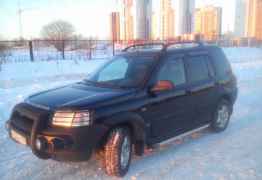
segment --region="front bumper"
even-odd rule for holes
[[[84,161],[89,159],[91,155],[93,150],[98,147],[104,136],[107,131],[107,127],[102,125],[94,125],[90,126],[73,128],[69,128],[51,127],[46,125],[47,119],[36,118],[32,121],[32,125],[30,125],[17,118],[16,116],[12,115],[6,126],[8,128],[9,136],[14,140],[19,143],[21,143],[17,138],[13,137],[13,133],[18,134],[18,137],[25,138],[25,144],[30,147],[33,153],[38,157],[42,159],[52,159],[60,161]]]
[[[10,124],[9,127],[9,134],[11,138],[17,142],[18,141],[11,136],[11,130],[15,131],[21,135],[26,138],[26,145],[30,147],[35,155],[41,159],[49,159],[49,158],[60,161],[84,161],[89,159],[91,155],[93,150],[100,144],[97,143],[102,141],[103,135],[106,131],[106,128],[83,128],[82,130],[78,129],[73,130],[69,130],[64,131],[60,129],[60,131],[55,131],[58,129],[50,129],[46,131],[40,132],[37,133],[37,139],[33,142],[31,141],[31,137],[21,131],[20,131]],[[41,149],[34,147],[38,138],[41,140],[44,147]]]

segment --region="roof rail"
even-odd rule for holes
[[[124,52],[128,52],[130,50],[139,50],[143,49],[141,50],[146,50],[147,48],[151,48],[156,47],[156,48],[160,46],[160,49],[159,50],[161,51],[165,48],[166,44],[164,43],[145,43],[141,44],[136,44],[129,46],[122,50]]]
[[[157,47],[162,46],[158,49],[161,51],[167,51],[169,49],[173,48],[177,49],[186,48],[190,48],[204,46],[204,43],[200,41],[178,41],[180,42],[163,43],[148,43],[136,44],[129,46],[122,50],[122,52],[128,52],[130,50],[134,50],[136,51],[149,49],[155,47]]]
[[[200,41],[180,41],[182,42],[178,42],[170,43],[166,44],[165,49],[166,52],[169,49],[173,49],[171,48],[176,49],[187,48],[200,47],[204,46],[204,43]]]

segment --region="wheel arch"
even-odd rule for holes
[[[230,95],[226,94],[222,95],[223,96],[219,99],[222,100],[223,99],[227,101],[231,104],[232,104],[232,99]]]
[[[224,94],[219,98],[218,103],[219,103],[223,100],[227,101],[229,103],[230,107],[230,112],[232,115],[233,111],[233,102],[232,97],[228,94]]]
[[[108,118],[103,121],[104,124],[109,127],[109,131],[117,127],[127,127],[130,129],[131,133],[131,134],[134,138],[135,141],[144,141],[145,139],[145,122],[143,118],[139,115],[136,113],[129,112],[125,113],[120,113]]]

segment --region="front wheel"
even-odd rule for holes
[[[117,128],[113,130],[112,131],[109,136],[104,148],[104,158],[105,168],[106,172],[108,175],[121,177],[125,175],[128,171],[131,159],[132,149],[132,144],[129,129],[125,128]]]
[[[230,118],[232,111],[232,106],[228,101],[223,99],[219,103],[214,114],[214,118],[211,124],[211,127],[214,131],[219,132],[224,131],[227,127],[229,123]]]

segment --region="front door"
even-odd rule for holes
[[[192,118],[192,114],[190,113],[192,108],[186,93],[186,76],[184,62],[183,58],[173,57],[171,56],[166,60],[159,70],[155,81],[157,82],[161,80],[167,80],[172,82],[174,86],[173,89],[157,93],[155,97],[149,97],[148,114],[150,119],[151,125],[151,131],[154,138],[160,141],[164,140],[179,134],[185,131],[189,122]]]

